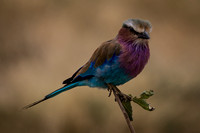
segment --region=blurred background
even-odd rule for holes
[[[23,0],[0,0],[0,7],[0,101],[0,129],[2,133],[46,133],[108,133],[112,132],[119,133],[127,133],[129,130],[121,111],[113,96],[108,97],[108,91],[106,90],[84,87],[78,87],[25,111],[19,110],[24,106],[32,102],[41,98],[56,89],[62,86],[62,81],[69,77],[81,66],[89,59],[95,49],[103,42],[115,37],[119,30],[123,21],[129,18],[140,18],[148,20],[152,23],[153,27],[150,43],[151,55],[150,61],[141,74],[135,79],[119,87],[124,93],[135,95],[140,95],[143,91],[151,89],[155,91],[155,95],[148,100],[152,106],[156,107],[156,111],[150,112],[144,110],[136,104],[132,104],[133,108],[134,126],[137,133],[175,133],[179,132],[184,133],[200,133],[200,85],[199,81],[200,77],[200,51],[200,47],[199,43],[200,39],[200,1],[196,0],[189,1],[183,0],[176,1],[172,0],[161,1],[155,0],[126,0],[122,1],[118,0],[38,0],[31,1]]]

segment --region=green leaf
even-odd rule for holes
[[[125,100],[121,101],[123,106],[124,106],[125,109],[128,115],[130,120],[133,121],[132,113],[132,109],[131,102],[130,100]]]
[[[146,110],[151,111],[152,111],[156,108],[150,106],[149,103],[146,102],[146,98],[147,99],[152,96],[153,96],[154,92],[153,94],[153,90],[149,90],[151,91],[144,91],[140,96],[140,98],[135,97],[134,96],[131,100],[139,105]]]
[[[141,99],[147,99],[152,96],[154,95],[154,94],[153,90],[149,90],[151,91],[144,91],[140,96]]]

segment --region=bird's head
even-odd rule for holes
[[[150,38],[150,34],[152,27],[149,21],[138,19],[129,19],[125,21],[124,20],[122,27],[119,32],[118,36],[118,40],[119,39],[126,42],[136,41],[139,42],[147,42]]]

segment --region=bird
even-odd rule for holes
[[[58,89],[47,95],[42,99],[26,106],[22,109],[27,109],[55,96],[63,92],[71,89],[78,86],[86,86],[107,89],[109,84],[116,86],[121,85],[129,81],[137,76],[144,68],[148,61],[150,56],[149,41],[150,37],[150,33],[152,29],[152,25],[148,20],[138,19],[126,19],[123,23],[117,35],[112,39],[101,44],[94,52],[89,60],[82,66],[69,78],[63,81],[64,86]]]

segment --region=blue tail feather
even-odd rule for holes
[[[73,88],[77,86],[77,82],[75,83],[73,83],[65,86],[47,95],[42,99],[33,103],[28,105],[24,107],[23,108],[23,109],[27,109],[40,103],[44,101],[57,95],[63,92]]]
[[[46,100],[47,99],[51,98],[63,92],[73,88],[76,86],[77,86],[77,82],[75,83],[73,83],[65,86],[59,89],[58,89],[51,93],[45,96]]]

